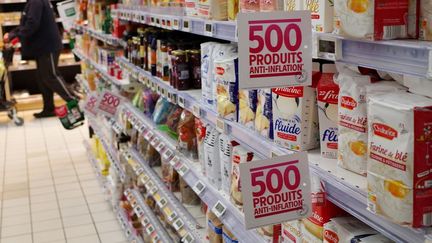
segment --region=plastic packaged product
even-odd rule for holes
[[[258,89],[257,92],[257,105],[254,128],[258,133],[267,138],[273,139],[273,119],[272,100],[272,96],[271,89]]]
[[[432,226],[432,208],[430,207],[432,198],[432,159],[432,150],[430,144],[432,140],[432,99],[404,92],[375,95],[369,98],[368,113],[369,140],[368,145],[369,150],[368,165],[368,209],[372,212],[383,216],[397,223],[414,227]]]
[[[195,17],[198,16],[198,2],[200,1],[194,0],[185,0],[185,11],[187,16],[191,16]]]
[[[274,224],[276,225],[271,225],[258,228],[257,229],[257,233],[260,234],[264,241],[268,243],[279,242],[280,242],[281,230],[281,224]]]
[[[223,230],[223,243],[239,243],[238,239],[234,236],[230,230],[225,227],[225,226],[224,224],[222,228]]]
[[[321,32],[328,33],[333,31],[333,0],[306,0],[304,3],[304,8],[311,11],[311,15],[312,29],[317,32]]]
[[[279,145],[291,150],[299,151],[299,150],[303,151],[315,148],[318,146],[318,119],[316,101],[316,91],[314,87],[295,86],[282,88],[276,88],[272,89],[273,103],[273,121],[274,141]]]
[[[334,25],[335,33],[341,35],[357,38],[361,38],[379,40],[385,39],[383,40],[402,38],[408,38],[408,11],[409,7],[408,0],[334,0]]]
[[[269,12],[276,11],[280,9],[282,9],[282,1],[276,0],[260,0],[259,7],[260,5],[260,12]]]
[[[179,185],[180,187],[179,180],[179,176],[176,170],[172,168],[172,167],[169,162],[171,158],[167,158],[163,156],[161,156],[161,164],[162,178],[165,184],[170,191],[175,192],[179,191]]]
[[[180,121],[178,125],[177,132],[179,136],[178,137],[179,150],[183,153],[188,155],[189,157],[193,158],[197,158],[197,142],[194,117],[192,113],[186,110],[183,110],[183,111],[179,117],[180,117]]]
[[[410,89],[408,90],[412,93],[421,95],[426,96],[430,98],[432,98],[432,82],[429,80],[425,78],[407,75],[404,75],[403,79],[403,85],[404,85]]]
[[[238,12],[239,12],[239,1],[237,0],[228,0],[228,4],[227,8],[228,14],[228,20],[236,20]]]
[[[432,1],[424,0],[420,0],[420,5],[421,3],[420,10],[420,39],[423,40],[428,40],[428,41],[432,40]]]
[[[371,242],[388,243],[393,242],[388,239],[382,236],[376,231],[357,219],[353,217],[338,217],[336,218],[332,218],[330,222],[326,223],[324,227],[324,242],[327,243],[350,242],[354,243],[361,242],[368,242],[367,238],[377,240]]]
[[[211,212],[211,210],[208,210],[207,215],[207,231],[208,239],[210,243],[222,243],[223,223],[218,219],[216,215]]]
[[[201,89],[201,55],[200,50],[196,50],[194,49],[192,50],[188,50],[187,53],[190,71],[190,74],[191,88],[197,89]]]
[[[213,42],[206,42],[201,44],[201,71],[202,97],[204,102],[208,105],[213,106],[214,99],[215,99],[213,91],[213,82],[214,78],[213,69],[213,49],[219,43]]]
[[[198,158],[201,165],[201,167],[203,175],[206,175],[205,166],[204,146],[204,141],[206,134],[206,126],[199,118],[195,118],[195,130],[197,141]]]
[[[260,10],[260,0],[252,0],[254,1],[248,0],[239,0],[240,2],[240,9],[239,11],[243,13],[259,12]]]
[[[180,187],[181,196],[182,200],[182,203],[189,205],[199,205],[201,201],[200,199],[195,193],[191,187],[180,177],[179,181]]]
[[[198,16],[206,19],[219,20],[227,20],[228,18],[228,1],[226,0],[202,0],[198,2]]]
[[[155,123],[158,124],[162,124],[166,123],[167,118],[171,113],[175,107],[175,106],[171,104],[168,100],[162,97],[163,98],[159,98],[155,106],[154,113],[152,114],[152,118]]]
[[[299,220],[294,220],[292,221],[284,222],[282,225],[282,230],[281,235],[282,239],[282,243],[298,243],[302,242],[303,239],[301,229],[301,221]]]
[[[233,63],[229,60],[234,60],[236,73],[235,74],[236,80],[238,80],[237,67],[238,69],[238,52],[236,44],[224,44],[216,43],[213,48],[211,56],[212,60],[212,72],[213,74],[211,82],[212,82],[211,89],[213,100],[212,102],[214,110],[217,111],[217,106],[218,82],[217,78],[224,77],[225,76],[220,69],[219,73],[217,75],[216,63],[223,64],[224,67],[226,64]],[[228,76],[233,74],[231,72]],[[234,70],[229,70],[232,71]]]
[[[154,147],[149,144],[148,144],[146,152],[144,156],[145,162],[146,160],[150,167],[160,166],[161,164],[161,159],[160,155]]]
[[[255,115],[257,108],[257,90],[240,90],[239,93],[239,123],[250,129],[254,129],[255,121]]]
[[[290,11],[303,10],[303,0],[284,0],[284,11]]]
[[[208,127],[206,131],[206,136],[204,140],[204,147],[205,165],[205,169],[208,180],[213,185],[219,190],[221,186],[221,174],[219,152],[218,145],[219,147],[219,132],[214,128],[210,128]]]
[[[172,81],[174,85],[174,89],[175,88],[179,90],[187,90],[191,87],[190,80],[190,75],[189,64],[187,60],[187,54],[185,51],[181,50],[176,50],[171,52],[172,58],[171,60],[173,69],[172,70],[173,79]]]
[[[219,155],[221,166],[221,187],[222,191],[228,195],[229,195],[230,191],[231,174],[232,164],[232,150],[233,146],[237,146],[239,144],[238,143],[230,139],[230,137],[222,133],[219,137]]]
[[[215,79],[217,86],[217,90],[216,94],[217,100],[217,112],[219,116],[228,120],[233,121],[237,121],[238,99],[238,81],[237,72],[238,64],[238,60],[235,56],[235,58],[216,60],[214,61],[214,65]]]
[[[231,168],[232,173],[231,177],[230,196],[231,202],[238,208],[241,210],[243,209],[243,200],[241,192],[240,175],[240,168],[239,164],[249,162],[253,160],[254,158],[254,153],[247,150],[243,147],[239,145],[234,147],[233,146],[232,155],[232,170]]]
[[[319,118],[320,138],[320,142],[321,156],[325,158],[335,159],[337,158],[338,144],[338,105],[339,85],[334,82],[335,75],[336,71],[334,64],[323,64],[322,68],[323,72],[317,86],[317,92],[318,110]]]

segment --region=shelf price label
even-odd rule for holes
[[[185,164],[182,164],[178,170],[177,169],[178,174],[182,177],[189,171],[189,167]]]
[[[148,227],[146,229],[147,234],[150,235],[155,231],[155,227],[154,229],[153,225],[149,224],[151,225],[148,225]]]
[[[195,185],[194,185],[192,189],[193,189],[194,193],[195,192],[199,197],[203,191],[204,191],[206,187],[205,184],[203,184],[200,180],[198,181],[197,181]]]
[[[157,202],[158,207],[162,209],[164,207],[167,205],[167,201],[164,197],[160,197],[162,198],[158,201]]]
[[[169,210],[170,212],[167,216],[168,221],[171,222],[172,221],[178,216],[176,212]]]
[[[219,218],[224,215],[226,211],[226,207],[221,201],[217,201],[217,202],[212,209],[212,212]]]
[[[181,23],[180,18],[172,18],[172,29],[177,30],[179,30],[181,25]]]
[[[97,106],[98,110],[104,114],[109,117],[114,117],[116,113],[118,108],[122,102],[122,98],[119,96],[109,91],[105,90],[101,95],[99,98]]]
[[[190,21],[187,19],[183,19],[182,24],[182,31],[189,32],[190,32],[191,27],[190,26]]]
[[[192,112],[195,117],[200,118],[201,114],[201,110],[199,106],[199,105],[196,104],[192,106]]]
[[[194,238],[191,233],[188,233],[186,236],[181,239],[181,242],[184,243],[190,243],[194,242],[195,239]]]
[[[161,142],[160,141],[159,145],[157,145],[155,149],[156,149],[157,152],[161,152],[165,147],[165,143]]]
[[[277,224],[282,222],[304,218],[310,216],[311,212],[311,203],[310,182],[307,152],[300,152],[294,154],[271,158],[270,159],[254,161],[249,163],[240,164],[240,173],[242,176],[241,185],[244,204],[245,225],[247,229],[257,228],[266,225]]]
[[[278,87],[283,87],[296,85],[303,86],[310,85],[312,80],[312,59],[311,20],[309,11],[292,11],[294,12],[248,13],[239,13],[238,18],[238,36],[239,42],[244,44],[239,46],[239,88],[244,89]]]
[[[151,131],[150,131],[144,135],[144,138],[148,141],[153,137],[154,133]]]
[[[173,155],[173,151],[169,149],[167,149],[163,154],[163,156],[162,154],[164,160],[168,160]]]
[[[146,174],[142,176],[144,177],[141,178],[141,182],[144,184],[146,184],[150,179],[150,177]]]
[[[144,217],[141,222],[143,226],[148,226],[146,225],[150,224],[150,220],[146,217]]]
[[[204,25],[204,35],[212,37],[214,33],[214,24],[211,22],[205,22]]]
[[[177,231],[184,226],[184,223],[182,219],[180,218],[178,218],[178,219],[174,221],[173,226],[175,229]]]
[[[183,108],[185,108],[185,101],[183,97],[182,96],[178,96],[178,100],[177,98],[178,102],[178,105]]]

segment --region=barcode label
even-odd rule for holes
[[[219,200],[212,209],[212,211],[218,218],[222,216],[225,212],[226,211],[226,207],[223,203],[222,204]]]
[[[383,39],[389,39],[402,38],[407,36],[407,26],[405,25],[395,25],[393,26],[384,26],[383,29]]]

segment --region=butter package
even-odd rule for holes
[[[368,209],[372,212],[383,216],[399,224],[417,227],[432,226],[432,207],[430,207],[432,198],[432,170],[430,142],[432,141],[432,99],[405,92],[379,94],[370,97],[368,107],[368,119],[369,137],[368,146],[369,150],[368,163]]]
[[[272,89],[272,96],[273,102],[272,106],[273,112],[273,123],[274,139],[275,143],[288,149],[296,151],[303,151],[315,148],[319,145],[318,136],[318,120],[316,100],[316,91],[314,87],[296,86],[291,87],[281,88],[276,88]]]
[[[238,118],[237,109],[238,111],[238,79],[237,75],[238,61],[237,57],[234,57],[226,59],[220,59],[214,60],[214,68],[216,87],[216,95],[217,101],[216,105],[217,109],[217,112],[219,116],[228,120],[237,122]]]
[[[257,90],[240,90],[239,93],[239,123],[250,129],[254,130],[255,120],[255,116],[257,108]]]
[[[281,233],[282,243],[301,243],[303,238],[302,236],[301,227],[301,221],[299,220],[295,220],[291,221],[285,222],[282,225],[282,231]]]
[[[421,0],[420,3],[421,4],[420,9],[420,39],[423,40],[431,41],[432,39],[432,1],[428,0]]]
[[[273,139],[273,119],[272,100],[272,96],[271,89],[259,89],[257,92],[257,104],[254,128],[259,134],[269,139]]]
[[[284,0],[284,11],[290,11],[303,10],[303,0]]]
[[[334,30],[336,34],[357,38],[377,40],[385,40],[403,38],[408,38],[409,28],[409,0],[334,0]]]
[[[317,86],[317,91],[318,111],[319,117],[320,139],[321,156],[325,158],[335,159],[337,158],[338,144],[338,105],[339,85],[335,83],[336,68],[334,64],[322,64],[322,74]]]
[[[304,3],[304,10],[311,10],[311,19],[313,31],[320,32],[329,33],[333,31],[333,0],[306,0]]]

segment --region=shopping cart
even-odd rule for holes
[[[7,44],[1,53],[0,58],[0,112],[7,112],[7,116],[18,126],[22,126],[24,124],[24,120],[20,117],[18,117],[16,106],[16,101],[12,98],[11,93],[11,85],[9,81],[9,76],[7,70],[7,66],[12,63],[13,56],[15,48],[11,45]]]

